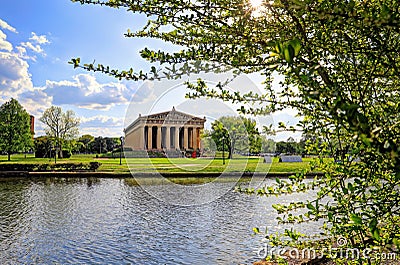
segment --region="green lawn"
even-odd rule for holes
[[[173,173],[180,172],[233,172],[268,172],[272,173],[285,172],[298,172],[309,167],[310,158],[305,158],[302,163],[279,163],[278,158],[274,158],[272,164],[263,163],[263,158],[255,157],[239,157],[229,160],[226,159],[224,166],[222,158],[169,158],[132,158],[122,159],[122,165],[119,164],[119,158],[96,158],[95,155],[74,155],[68,159],[57,159],[57,163],[76,162],[87,163],[97,161],[102,164],[98,171],[122,173],[137,172],[169,172]],[[33,154],[25,156],[18,154],[11,156],[11,161],[7,161],[7,156],[0,156],[0,163],[54,163],[54,159],[34,158]]]

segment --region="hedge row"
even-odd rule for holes
[[[98,162],[91,162],[89,163],[69,163],[47,164],[0,164],[0,171],[26,171],[30,172],[35,171],[91,171],[96,171],[102,164]]]

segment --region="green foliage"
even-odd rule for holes
[[[84,135],[83,135],[77,139],[77,142],[80,143],[79,148],[79,152],[84,153],[89,153],[93,152],[91,148],[91,145],[95,138],[91,135],[86,134]]]
[[[276,151],[276,144],[274,140],[272,139],[268,139],[265,135],[261,135],[262,147],[261,153],[275,153]]]
[[[276,143],[276,152],[280,154],[303,154],[304,152],[304,148],[301,143],[295,142],[293,138],[291,137],[289,137],[287,141],[281,141]]]
[[[234,68],[246,73],[258,72],[264,75],[266,93],[260,95],[253,93],[242,94],[228,91],[221,83],[217,89],[208,89],[200,79],[197,84],[188,86],[193,90],[189,97],[209,97],[249,104],[256,107],[239,109],[244,113],[260,114],[290,107],[297,110],[304,119],[300,125],[306,135],[314,135],[314,139],[305,141],[307,153],[319,155],[310,168],[320,167],[325,176],[306,183],[302,174],[277,182],[275,186],[261,189],[260,195],[283,194],[314,189],[318,192],[312,201],[279,206],[277,210],[282,213],[281,222],[300,222],[322,221],[326,237],[346,237],[350,247],[362,249],[372,248],[380,250],[390,249],[399,252],[395,247],[400,239],[400,199],[398,192],[400,181],[400,88],[400,15],[398,1],[384,0],[380,1],[296,0],[264,1],[261,15],[254,15],[248,1],[178,1],[174,0],[137,2],[124,0],[116,0],[101,2],[94,0],[81,0],[78,2],[104,5],[115,8],[125,8],[129,11],[149,15],[148,23],[143,29],[133,33],[128,31],[125,36],[156,38],[184,47],[180,52],[171,53],[146,49],[141,52],[142,57],[154,63],[180,65],[171,67],[160,73],[154,67],[149,73],[112,70],[101,65],[81,64],[79,59],[74,59],[70,62],[76,67],[110,74],[116,77],[136,80],[150,78],[177,78],[185,73],[211,70],[218,71]],[[280,83],[282,89],[278,93],[271,85],[272,78],[278,73],[286,78]],[[292,231],[281,235],[298,243],[299,235]],[[325,164],[322,159],[328,156],[334,158]],[[284,243],[269,236],[272,243]],[[304,210],[304,215],[295,211],[300,208]],[[360,258],[357,263],[366,262]]]
[[[12,98],[10,101],[4,103],[0,108],[0,149],[8,154],[8,161],[12,153],[23,151],[27,151],[29,149],[33,146],[32,133],[30,130],[30,115],[26,111],[19,103],[18,101]]]
[[[91,162],[89,163],[61,163],[55,164],[43,163],[37,164],[33,163],[29,164],[22,164],[18,163],[8,164],[0,164],[0,171],[25,171],[32,172],[55,171],[68,171],[72,172],[77,171],[94,171],[98,169],[102,164],[98,162]]]
[[[51,153],[52,147],[52,141],[49,137],[45,136],[41,136],[34,139],[35,153],[35,157],[38,158],[49,158],[53,155]]]
[[[223,150],[228,152],[228,158],[232,158],[233,153],[237,152],[248,153],[260,153],[261,149],[261,138],[259,133],[257,127],[256,121],[248,118],[243,117],[227,116],[223,116],[217,120],[212,123],[212,128],[208,135],[214,142],[218,150]]]

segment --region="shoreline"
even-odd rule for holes
[[[46,171],[40,172],[18,171],[0,171],[0,180],[15,179],[31,179],[51,177],[70,178],[115,178],[119,179],[130,178],[155,178],[161,175],[166,178],[218,178],[216,177],[226,178],[239,177],[237,176],[252,178],[252,177],[261,178],[286,178],[297,173],[293,172],[258,172],[254,173],[248,172],[180,172],[166,172],[162,173],[152,172],[123,173],[109,172],[91,172],[85,171],[81,172],[77,171],[72,172],[68,171]],[[313,178],[317,176],[322,176],[323,174],[319,172],[311,173],[306,174],[306,178]]]

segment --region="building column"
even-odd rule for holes
[[[176,127],[175,128],[175,147],[176,149],[180,149],[179,143],[180,143],[179,135],[179,131],[180,131],[178,126]]]
[[[198,147],[201,151],[202,148],[201,143],[201,132],[202,128],[200,127],[198,128],[197,129],[197,133],[198,131],[197,136],[198,138],[197,139]]]
[[[152,148],[152,126],[148,126],[148,133],[147,144],[148,150],[151,150]]]
[[[139,149],[144,147],[144,127],[145,126],[139,128],[139,142],[138,147]]]
[[[170,138],[170,127],[164,127],[166,128],[165,131],[166,129],[165,138],[165,148],[166,150],[170,150],[171,149]]]
[[[185,126],[184,129],[184,149],[188,149],[188,127]]]
[[[161,126],[157,126],[157,143],[156,145],[158,150],[162,150],[161,149],[162,133]]]
[[[193,145],[193,149],[196,150],[198,149],[197,133],[197,129],[195,126],[193,129],[192,137],[193,141],[192,139]]]

